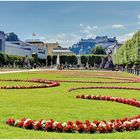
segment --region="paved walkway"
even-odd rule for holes
[[[29,70],[11,70],[7,71],[9,70],[4,71],[0,71],[0,74],[15,73],[28,72],[41,71],[52,70],[56,70],[54,69],[31,69]]]

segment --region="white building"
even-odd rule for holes
[[[20,41],[6,41],[5,46],[5,53],[8,54],[22,56],[32,56],[32,54],[37,54],[38,56],[38,58],[42,59],[46,59],[47,57],[47,48],[42,46],[38,46],[27,43]]]
[[[27,56],[31,57],[33,53],[34,54],[37,54],[38,56],[38,58],[42,59],[46,59],[47,57],[47,48],[43,46],[39,46],[21,41],[5,41],[5,33],[0,31],[0,51],[5,53],[7,54],[21,56]]]

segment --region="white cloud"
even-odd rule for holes
[[[125,34],[121,36],[118,36],[117,39],[119,42],[123,42],[129,40],[127,39],[131,39],[135,33],[136,32],[130,32],[132,33]]]
[[[98,29],[98,26],[93,26],[85,25],[81,24],[83,25],[79,27],[81,27],[81,33],[85,35],[82,36],[85,38],[90,38],[93,37],[91,38],[95,37],[95,30]]]
[[[69,47],[78,42],[80,42],[78,41],[82,38],[94,38],[95,36],[95,30],[99,27],[95,26],[91,26],[87,25],[86,26],[83,24],[79,24],[80,28],[80,31],[75,33],[61,33],[56,35],[48,36],[40,37],[40,38],[42,41],[50,43],[57,42],[61,45],[60,46],[68,48]]]
[[[114,24],[113,23],[112,28],[117,28],[115,29],[121,28],[125,28],[125,26],[121,24]]]
[[[87,39],[88,38],[95,38],[96,36],[95,31],[98,30],[98,26],[95,26],[85,25],[81,23],[80,25],[79,23],[80,30],[78,32],[72,33],[62,33],[54,35],[40,37],[41,40],[45,42],[51,43],[58,42],[62,47],[66,47],[67,48],[80,41],[81,38]],[[125,41],[131,38],[134,34],[134,32],[130,32],[132,33],[125,34],[121,36],[118,36],[117,38],[119,42]],[[123,28],[127,25],[115,24],[111,26],[108,27],[111,28]]]
[[[81,39],[81,36],[76,34],[71,33],[73,34],[60,33],[62,34],[58,34],[53,36],[47,36],[49,37],[45,36],[47,37],[43,36],[45,37],[40,37],[41,40],[48,43],[53,43],[58,42],[60,46],[65,47],[67,48],[76,43]]]
[[[140,13],[138,16],[138,19],[140,19]]]
[[[94,29],[97,29],[99,27],[97,26],[93,26]]]

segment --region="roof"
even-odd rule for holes
[[[73,53],[73,52],[66,48],[55,48],[54,50],[53,48],[53,53]]]
[[[39,39],[28,39],[24,42],[31,43],[40,43],[44,44],[44,42]]]
[[[70,50],[67,48],[55,48],[52,50]]]
[[[53,44],[59,44],[57,42],[55,43],[45,43],[46,45]]]

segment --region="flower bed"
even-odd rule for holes
[[[84,122],[78,121],[78,120],[74,122],[70,121],[66,122],[58,122],[51,119],[49,120],[33,120],[24,118],[20,120],[16,120],[11,118],[6,121],[6,125],[7,123],[8,125],[22,128],[27,129],[41,130],[51,132],[57,132],[74,133],[103,133],[120,132],[126,131],[139,130],[140,128],[140,115],[138,115],[131,118],[125,118],[113,120],[115,119],[113,119],[107,122],[107,121],[104,120],[102,121],[93,120],[95,121],[91,122],[87,120]]]
[[[117,102],[121,103],[126,104],[137,107],[140,107],[140,101],[137,100],[133,98],[132,99],[124,98],[116,97],[108,96],[94,95],[77,95],[76,98],[85,99],[101,100],[110,101]]]
[[[0,79],[0,81],[7,81],[22,82],[30,82],[43,83],[42,85],[38,85],[24,86],[0,86],[0,89],[27,89],[40,88],[44,88],[55,87],[61,85],[59,83],[55,81],[51,81],[40,79],[25,80],[17,79]]]
[[[12,126],[21,128],[25,129],[36,130],[40,130],[50,132],[79,133],[110,133],[114,132],[133,131],[140,130],[140,115],[138,115],[131,118],[123,117],[125,118],[119,119],[115,119],[117,120],[112,119],[109,121],[101,120],[103,121],[95,120],[91,122],[87,119],[84,123],[78,120],[73,122],[74,121],[62,122],[54,121],[53,119],[47,120],[42,120],[44,119],[38,120],[33,120],[25,118],[18,120],[11,118],[9,118],[6,122],[6,124]],[[77,95],[76,98],[83,99],[89,99],[98,100],[111,101],[130,105],[136,107],[140,107],[140,101],[133,99],[124,98],[108,96],[94,95]],[[78,81],[62,80],[58,80],[54,81],[50,80],[50,81],[42,79],[22,80],[15,79],[15,81],[30,82],[44,83],[46,85],[41,85],[44,86],[50,87],[54,86],[58,86],[60,81],[61,82],[66,82],[85,83],[131,83],[140,82],[139,78],[134,80],[129,81],[113,82],[100,82],[88,81],[84,81],[76,80]],[[88,87],[81,87],[73,88],[69,89],[69,92],[74,90],[85,89],[117,89],[136,90],[140,90],[140,88],[127,87],[115,86],[90,86]]]
[[[104,84],[110,84],[114,83],[112,84],[117,83],[139,83],[140,81],[108,81],[106,82],[102,81],[104,82],[100,81],[96,82],[97,81],[89,81],[75,80],[54,80],[58,82],[62,82],[75,83],[91,83]]]
[[[112,77],[106,76],[100,76],[96,75],[98,76],[62,76],[65,78],[95,78],[108,79],[120,80],[127,81],[135,81],[138,79],[136,78],[124,78],[118,77],[114,77],[110,76]]]
[[[84,89],[119,89],[132,90],[140,90],[140,88],[129,87],[117,86],[84,86],[86,87],[82,87],[70,88],[68,91],[70,92],[75,90]]]

